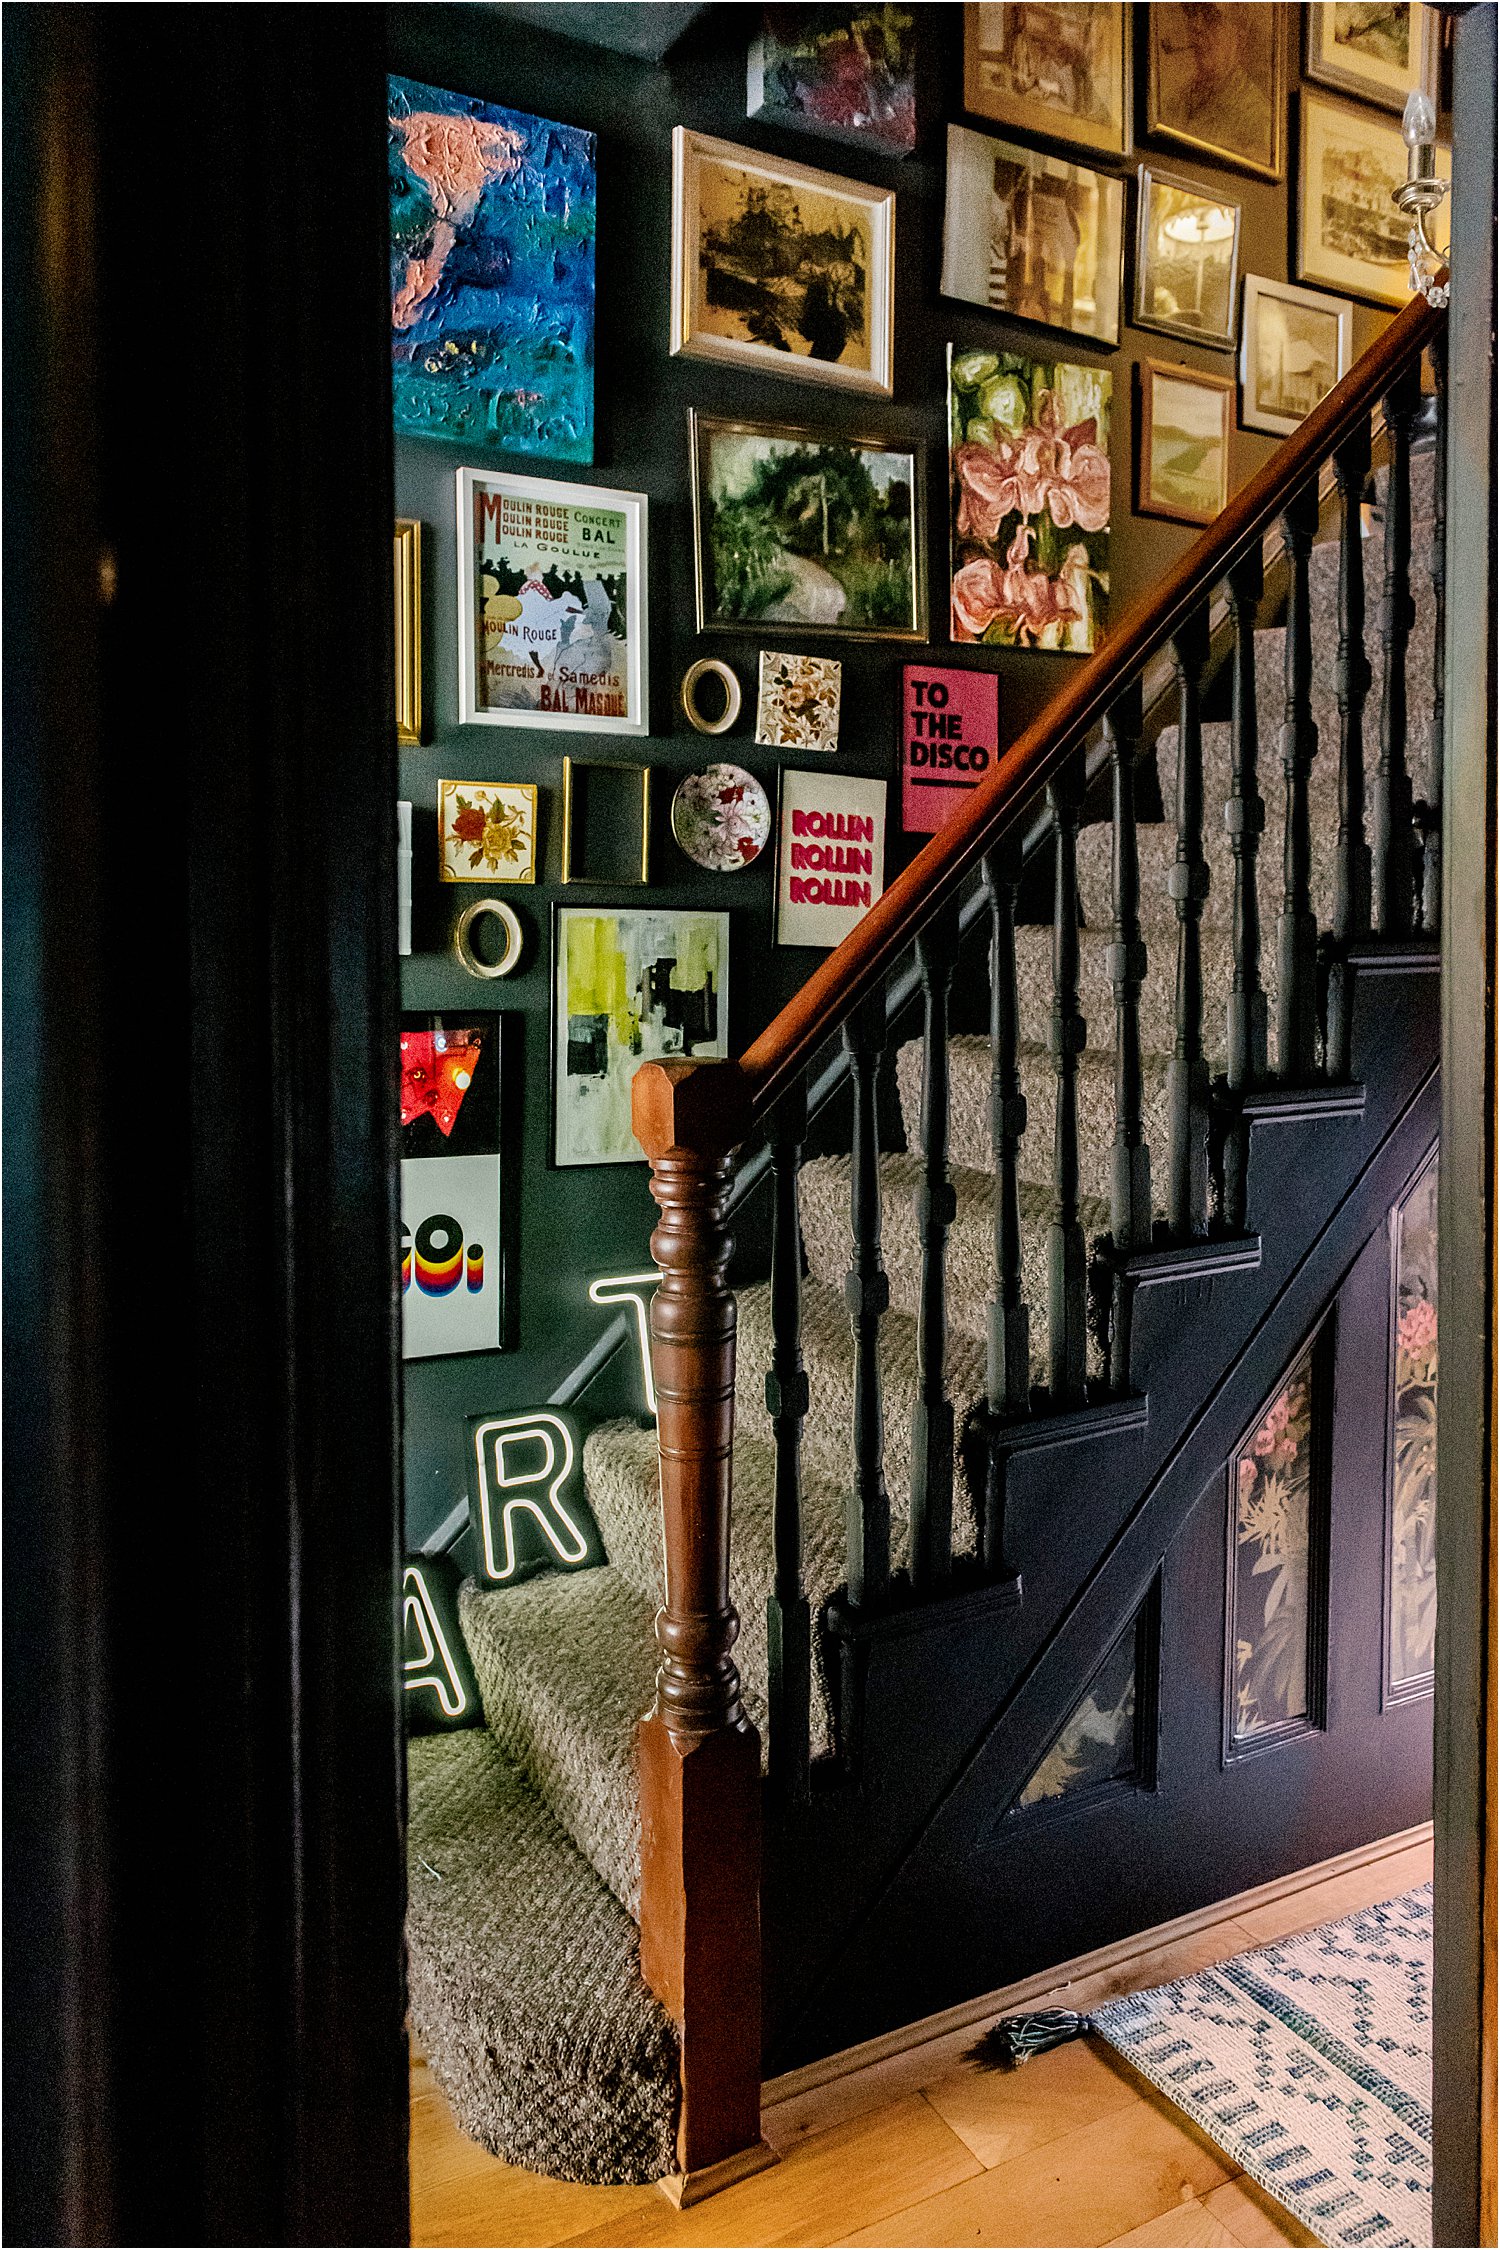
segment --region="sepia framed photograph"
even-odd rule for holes
[[[921,640],[927,637],[922,518],[923,456],[911,443],[711,417],[689,411],[699,631],[759,631],[772,626],[831,636]]]
[[[1171,178],[1144,165],[1140,167],[1134,317],[1135,325],[1219,349],[1234,349],[1241,208],[1198,185]]]
[[[943,294],[1111,345],[1119,343],[1125,185],[1121,178],[957,126],[949,125],[941,287]]]
[[[1127,155],[1130,145],[1130,40],[1127,8],[1110,0],[1008,0],[1008,4],[972,4],[964,10],[964,100],[967,111],[1006,126],[1116,156]]]
[[[1285,10],[1279,5],[1224,5],[1221,0],[1152,0],[1147,12],[1147,135],[1266,179],[1279,180],[1284,176],[1284,119],[1287,108]]]
[[[1305,10],[1305,65],[1308,78],[1400,114],[1410,88],[1419,86],[1436,99],[1438,30],[1436,11],[1421,0],[1312,0]]]
[[[1287,436],[1349,370],[1353,309],[1346,301],[1255,275],[1245,275],[1240,362],[1241,403],[1240,419],[1242,427]]]
[[[676,127],[673,134],[671,353],[753,366],[792,378],[889,396],[892,387],[894,194]]]
[[[1410,297],[1407,235],[1411,224],[1390,198],[1407,177],[1407,152],[1398,122],[1304,89],[1301,95],[1297,208],[1297,277],[1399,309]],[[1429,217],[1428,231],[1435,248],[1445,253],[1449,236],[1447,203]],[[1451,152],[1439,143],[1435,158],[1439,175],[1451,178]]]
[[[421,744],[423,729],[422,626],[422,525],[419,519],[396,519],[394,533],[395,706],[397,743],[405,747]]]
[[[648,728],[645,557],[647,498],[642,494],[462,468],[456,471],[460,722],[506,724],[598,733],[643,734]]]
[[[1138,432],[1135,505],[1137,513],[1195,525],[1209,524],[1226,506],[1229,494],[1229,451],[1234,379],[1148,359],[1138,363]]]

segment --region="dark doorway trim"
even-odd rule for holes
[[[372,7],[36,7],[7,10],[7,657],[6,828],[7,2236],[21,2242],[381,2244],[407,2240],[400,1737],[397,1706],[398,1404],[395,1310],[394,756],[383,12]]]
[[[1495,1485],[1496,1399],[1496,689],[1496,11],[1487,5],[1462,9],[1454,20],[1454,173],[1448,494],[1447,718],[1444,750],[1442,1114],[1439,1279],[1442,1346],[1438,1486],[1438,1629],[1435,1718],[1434,2242],[1444,2246],[1495,2243],[1495,1781],[1497,1750],[1495,1671],[1497,1525]]]

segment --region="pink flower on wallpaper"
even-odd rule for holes
[[[1398,1325],[1398,1347],[1413,1359],[1424,1358],[1437,1342],[1437,1316],[1435,1307],[1426,1299],[1419,1299],[1402,1315]]]

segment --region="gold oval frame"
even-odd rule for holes
[[[726,661],[717,657],[701,657],[690,665],[681,682],[680,697],[682,710],[695,730],[704,736],[717,736],[727,733],[739,718],[742,707],[742,691],[738,676]],[[718,677],[724,684],[726,696],[725,711],[717,721],[710,722],[704,718],[697,707],[696,689],[701,680],[708,676]]]
[[[524,942],[522,926],[513,908],[503,900],[485,897],[469,902],[458,916],[453,932],[453,951],[460,964],[470,975],[483,980],[492,980],[511,974],[519,964]],[[475,921],[486,914],[497,917],[506,933],[506,949],[498,964],[486,965],[477,958],[470,943],[469,933]]]

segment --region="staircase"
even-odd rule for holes
[[[1422,1714],[1343,1712],[1336,1594],[1326,1609],[1330,1683],[1294,1790],[1264,1752],[1173,1779],[1175,1688],[1143,1689],[1172,1635],[1172,1682],[1203,1619],[1193,1698],[1219,1699],[1222,1513],[1199,1505],[1307,1342],[1339,1356],[1333,1434],[1384,1415],[1384,1370],[1362,1345],[1389,1212],[1435,1137],[1437,802],[1442,680],[1442,321],[1417,300],[1009,753],[958,824],[934,839],[739,1065],[649,1065],[636,1080],[636,1121],[662,1211],[653,1333],[661,1429],[613,1421],[588,1436],[582,1471],[608,1563],[459,1597],[485,1725],[409,1745],[412,2026],[464,2129],[501,2156],[571,2180],[676,2180],[688,2198],[759,2162],[759,2078],[1321,1854],[1321,1835],[1404,1825],[1391,1745],[1415,1743]],[[1032,1820],[1042,1764],[1112,1661],[1133,1684],[1132,1769],[1069,1822]],[[767,1278],[727,1277],[735,1152],[765,1134],[774,1231]],[[1045,789],[1052,921],[1018,925],[1018,822]],[[1421,352],[1433,347],[1438,446],[1412,458]],[[1143,673],[1162,650],[1172,715],[1147,751]],[[1376,401],[1385,415],[1369,539],[1361,527]],[[810,1124],[806,1084],[815,1065],[832,1097]],[[1330,1555],[1344,1535],[1335,1467]]]

